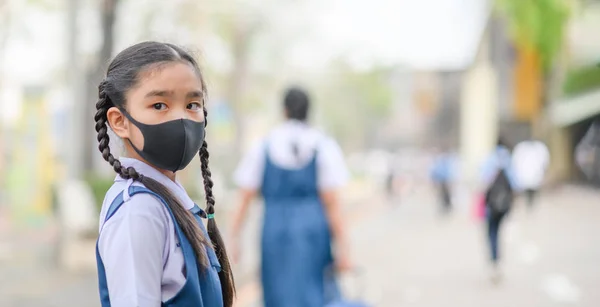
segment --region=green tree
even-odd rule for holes
[[[366,71],[356,71],[344,62],[337,62],[332,65],[330,75],[326,78],[329,80],[319,91],[318,103],[329,131],[341,142],[344,148],[356,150],[375,145],[377,130],[381,123],[387,119],[392,100],[391,85],[389,81],[390,69],[383,67],[375,67]]]
[[[118,13],[119,4],[120,0],[101,0],[99,4],[101,23],[101,27],[102,43],[100,49],[93,62],[86,70],[86,84],[85,91],[86,103],[84,104],[84,113],[87,118],[91,118],[95,112],[95,103],[92,103],[97,100],[98,92],[97,86],[101,81],[111,59],[115,39],[115,35],[114,27]],[[82,134],[83,154],[83,161],[84,171],[92,171],[94,165],[93,161],[96,154],[95,147],[96,142],[95,135],[95,131],[89,129]]]
[[[563,49],[567,28],[574,1],[570,0],[496,0],[496,8],[506,19],[516,44],[532,49],[538,54],[543,77],[542,90],[543,104],[559,93],[549,91],[553,88],[561,88],[553,85],[560,82],[563,69],[560,60]]]
[[[566,30],[569,18],[571,14],[571,6],[569,0],[497,0],[497,8],[506,18],[516,43],[526,45],[533,48],[539,53],[542,66],[545,70],[549,70],[553,65],[556,58],[560,53],[562,49]]]

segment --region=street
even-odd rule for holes
[[[491,282],[491,272],[488,266],[484,224],[472,217],[469,203],[458,204],[450,216],[442,216],[437,209],[435,195],[427,188],[422,188],[394,203],[375,197],[348,212],[355,260],[364,271],[364,275],[343,277],[353,298],[357,294],[375,306],[390,307],[401,306],[522,307],[572,306],[591,307],[600,305],[600,293],[596,290],[600,284],[600,242],[597,238],[600,228],[598,221],[600,214],[600,192],[568,185],[544,192],[533,211],[527,211],[519,201],[503,226],[501,234],[503,265],[503,278],[498,285]],[[0,262],[0,306],[12,307],[99,306],[95,272],[76,276],[49,270],[42,270]],[[254,276],[238,284],[238,307],[260,306],[260,288]]]

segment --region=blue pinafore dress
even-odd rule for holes
[[[199,265],[191,244],[183,233],[174,216],[170,208],[160,196],[144,187],[136,186],[129,187],[129,195],[132,196],[139,193],[146,193],[151,194],[158,198],[168,210],[175,227],[176,235],[180,243],[183,253],[186,271],[186,281],[183,287],[174,297],[160,304],[165,307],[186,307],[190,306],[201,307],[223,307],[223,301],[220,282],[218,272],[222,269],[213,248],[207,248],[207,252],[210,265],[208,269],[203,270]],[[104,266],[97,247],[96,246],[96,253],[99,283],[100,298],[102,307],[109,307],[111,306]],[[109,220],[121,206],[124,202],[123,197],[123,193],[119,193],[108,209],[105,220],[105,222]],[[205,216],[204,212],[196,205],[191,210],[204,234],[208,237],[206,230],[200,218]]]
[[[330,227],[317,189],[317,167],[316,152],[310,162],[304,168],[290,170],[279,167],[272,162],[267,150],[264,176],[261,192],[265,202],[265,209],[261,242],[261,275],[265,307],[323,307],[329,300],[325,289],[327,286],[325,276],[332,263]]]

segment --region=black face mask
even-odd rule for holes
[[[120,110],[141,132],[144,138],[144,145],[141,151],[129,140],[128,141],[136,152],[147,161],[159,168],[175,172],[184,169],[191,161],[198,152],[204,140],[205,132],[205,122],[198,122],[187,119],[178,119],[154,125],[149,125],[141,123],[132,118],[125,110]]]

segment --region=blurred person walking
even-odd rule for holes
[[[513,151],[512,158],[515,174],[515,178],[519,185],[519,189],[524,191],[527,201],[528,208],[532,210],[535,200],[535,199],[544,180],[545,174],[550,161],[550,154],[548,149],[544,143],[533,138],[521,142],[516,145]]]
[[[452,187],[452,182],[454,174],[454,158],[447,148],[444,147],[434,160],[430,173],[431,179],[438,190],[442,213],[449,213],[452,208],[452,195],[451,191]]]
[[[499,236],[502,222],[511,209],[514,199],[514,192],[516,189],[516,183],[511,158],[511,153],[509,148],[503,140],[499,137],[496,147],[485,160],[481,172],[481,178],[484,194],[486,219],[487,223],[487,234],[490,251],[490,258],[493,271],[492,277],[493,281],[499,281],[501,276],[499,267],[500,257],[500,246]]]
[[[337,270],[346,271],[350,268],[348,240],[339,202],[338,191],[347,181],[349,176],[342,153],[336,142],[308,124],[307,119],[310,104],[308,95],[300,88],[291,88],[285,93],[284,104],[286,122],[274,129],[243,158],[235,173],[235,180],[240,189],[241,201],[235,215],[232,233],[234,259],[240,256],[240,233],[252,200],[260,193],[265,203],[261,243],[261,275],[264,303],[266,307],[321,307],[335,298],[330,296],[331,291],[327,291],[332,283],[325,280],[335,263]],[[332,252],[332,242],[335,243],[335,262]]]

